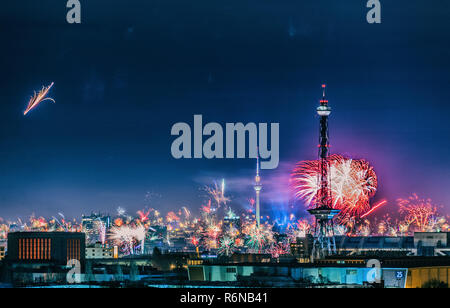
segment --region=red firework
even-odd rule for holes
[[[437,212],[437,208],[432,203],[431,199],[420,199],[417,194],[413,193],[409,198],[405,199],[397,199],[399,207],[399,212],[405,214],[405,220],[408,225],[413,225],[417,227],[419,231],[426,231],[427,227],[430,226],[430,222],[435,216]]]
[[[194,236],[191,237],[191,242],[194,246],[198,246],[199,242],[198,238],[197,238]]]
[[[269,250],[270,253],[273,258],[279,258],[280,256],[281,255],[288,254],[290,250],[288,243],[275,243],[277,244],[273,244]]]
[[[360,217],[370,210],[370,199],[375,195],[377,187],[377,176],[371,165],[366,161],[346,158],[340,155],[333,154],[328,159],[328,174],[330,178],[330,202],[333,208],[341,210],[339,215],[341,219]],[[320,189],[319,177],[320,173],[320,161],[317,160],[299,162],[295,168],[292,174],[291,184],[296,197],[304,201],[309,208],[315,207],[317,200],[317,195]]]
[[[150,210],[149,210],[146,212],[145,210],[141,211],[139,211],[141,210],[137,211],[137,213],[139,216],[140,221],[143,222],[144,222],[150,218],[148,217],[150,212]]]
[[[178,221],[181,219],[172,211],[171,211],[167,214],[166,218],[167,222],[171,223],[172,222]]]
[[[209,199],[208,204],[207,206],[202,205],[202,211],[205,213],[209,214],[211,211],[211,199],[210,201]]]

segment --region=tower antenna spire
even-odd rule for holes
[[[259,147],[257,147],[257,154],[256,169],[256,176],[259,176]]]

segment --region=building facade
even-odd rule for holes
[[[86,247],[86,259],[104,259],[113,258],[115,257],[114,252],[114,247],[106,247],[100,243],[96,243],[96,244]],[[117,251],[117,247],[116,245],[116,249]]]
[[[85,234],[77,232],[14,232],[8,234],[8,260],[12,262],[29,263],[50,263],[59,265],[64,264],[73,259],[84,262],[85,258]]]

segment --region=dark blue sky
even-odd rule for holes
[[[205,122],[280,122],[280,168],[263,172],[263,203],[266,210],[280,205],[284,192],[276,178],[285,178],[294,161],[315,158],[317,151],[318,118],[314,115],[323,82],[328,84],[328,95],[333,111],[330,121],[331,151],[369,160],[374,166],[379,178],[379,190],[375,199],[387,198],[393,207],[395,199],[415,192],[424,197],[430,197],[449,212],[450,158],[449,102],[450,92],[450,4],[446,0],[426,1],[382,1],[382,24],[367,24],[365,1],[356,0],[340,1],[228,0],[82,1],[82,25],[68,25],[65,20],[65,1],[41,0],[20,0],[3,2],[0,14],[0,33],[2,40],[0,51],[0,217],[11,218],[32,214],[48,216],[61,212],[73,217],[95,210],[113,212],[120,205],[132,213],[146,205],[145,196],[148,191],[160,195],[149,202],[164,211],[186,205],[193,209],[199,208],[203,196],[199,188],[213,178],[230,180],[229,192],[237,204],[254,194],[250,186],[241,185],[244,178],[250,185],[254,165],[253,160],[174,160],[170,153],[170,126],[179,121],[192,123],[194,114],[202,114]],[[24,117],[23,111],[31,94],[52,81],[56,82],[51,94],[57,104],[44,103]]]

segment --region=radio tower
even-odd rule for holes
[[[328,105],[328,100],[326,99],[325,92],[326,85],[322,84],[323,96],[317,109],[317,113],[320,117],[319,155],[319,179],[320,187],[317,193],[316,200],[316,204],[313,209],[307,210],[310,214],[315,216],[316,221],[314,233],[314,241],[312,253],[313,258],[323,258],[336,252],[336,246],[334,237],[333,222],[333,217],[341,211],[332,208],[332,204],[330,188],[331,184],[328,172],[329,167],[328,156],[329,141],[328,138],[328,117],[331,113],[331,109]]]
[[[256,219],[256,225],[259,230],[260,224],[260,192],[262,188],[262,184],[260,183],[259,166],[259,148],[257,151],[256,174],[255,179],[254,189],[256,193],[256,209],[255,213]]]

